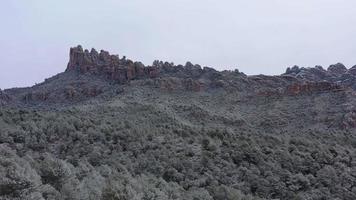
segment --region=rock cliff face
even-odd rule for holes
[[[318,94],[322,93],[341,92],[347,90],[346,88],[341,85],[330,82],[313,82],[307,81],[305,82],[296,82],[289,85],[284,88],[270,89],[263,91],[258,92],[257,95],[260,96],[276,96],[305,95]]]
[[[157,77],[158,73],[158,68],[153,66],[151,67],[145,67],[142,63],[138,62],[134,62],[125,58],[119,59],[119,55],[110,55],[108,51],[101,50],[99,54],[95,49],[91,49],[91,51],[85,50],[80,46],[78,46],[70,49],[70,59],[66,71],[77,71],[84,74],[89,73],[97,75],[101,75],[107,79],[115,81],[119,83],[125,83],[129,81],[134,79],[147,77],[152,78]]]
[[[299,84],[301,83],[296,83],[289,86],[287,88],[285,92],[287,94],[296,95],[300,94],[304,94],[320,92],[335,92],[344,90],[345,89],[341,86],[333,83],[327,82],[306,82],[306,83]]]
[[[101,50],[99,54],[95,49],[85,50],[80,45],[70,49],[69,60],[66,71],[69,72],[73,71],[82,74],[90,74],[102,77],[108,80],[114,81],[115,83],[124,84],[130,82],[131,80],[163,78],[155,83],[161,87],[170,90],[177,88],[184,88],[191,91],[202,91],[204,84],[211,84],[219,74],[216,70],[206,67],[203,68],[199,65],[194,65],[188,61],[185,66],[181,65],[175,65],[171,63],[154,60],[152,66],[146,66],[140,62],[134,62],[124,57],[120,59],[118,55],[111,55],[108,51]],[[174,77],[182,80],[177,81],[167,78],[168,77]],[[200,79],[209,80],[207,82]]]
[[[338,84],[346,87],[350,87],[356,90],[356,66],[352,67],[353,68],[348,69],[342,64],[341,63],[337,63],[337,64],[329,66],[326,70],[322,67],[321,66],[317,66],[313,68],[307,68],[295,66],[287,69],[285,74],[282,75],[286,76],[292,76],[305,81],[324,81]]]

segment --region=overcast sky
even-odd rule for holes
[[[237,69],[248,74],[282,74],[288,66],[297,65],[307,67],[318,65],[328,66],[337,62],[341,62],[350,67],[356,64],[356,0],[350,0],[158,0],[17,0],[0,0],[0,88],[28,86],[41,82],[46,78],[65,70],[68,59],[69,47],[80,44],[85,48],[105,49],[114,54],[125,55],[129,58],[149,64],[156,59],[182,64],[187,61],[220,69]]]

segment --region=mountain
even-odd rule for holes
[[[0,90],[0,181],[0,199],[189,199],[356,199],[356,78],[355,67],[348,69],[340,63],[331,66],[326,70],[319,66],[312,68],[289,67],[284,74],[276,76],[257,75],[248,76],[238,71],[220,71],[187,62],[184,66],[156,60],[149,66],[110,54],[106,51],[84,50],[80,45],[70,49],[68,66],[65,71],[31,87]]]

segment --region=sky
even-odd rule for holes
[[[99,50],[103,49],[148,65],[157,59],[183,65],[187,61],[221,70],[232,70],[237,69],[249,75],[258,74],[274,75],[283,73],[287,67],[298,65],[302,67],[312,67],[319,64],[326,68],[333,63],[342,62],[349,68],[356,64],[356,0],[201,0],[59,0],[0,0],[0,88],[21,87],[30,86],[65,70],[68,60],[69,48],[79,44],[88,49],[95,48]]]

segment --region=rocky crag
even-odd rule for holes
[[[66,70],[67,72],[74,71],[84,74],[90,74],[102,77],[115,83],[122,84],[128,83],[133,80],[146,79],[166,78],[169,77],[181,79],[181,80],[172,80],[167,79],[163,80],[158,80],[158,84],[167,89],[183,87],[189,90],[196,91],[200,91],[203,86],[208,87],[213,83],[204,83],[204,81],[200,82],[198,79],[203,80],[214,79],[214,76],[218,76],[221,74],[212,68],[205,67],[203,68],[199,65],[194,65],[188,61],[185,65],[175,65],[172,63],[159,61],[157,60],[153,62],[152,66],[146,66],[140,62],[134,62],[124,57],[120,59],[118,55],[110,55],[108,51],[101,50],[99,54],[95,49],[91,49],[91,51],[85,50],[80,46],[70,49],[70,59]]]
[[[339,84],[340,85],[353,88],[355,91],[356,89],[356,66],[351,67],[353,68],[348,69],[342,64],[341,63],[337,63],[337,64],[329,66],[326,70],[321,66],[317,66],[313,68],[301,68],[297,66],[292,67],[287,69],[284,75],[289,75],[297,78],[302,80],[311,81],[326,81]]]

